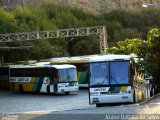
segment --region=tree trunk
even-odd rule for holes
[[[155,72],[157,73],[153,75],[153,84],[154,90],[154,94],[160,93],[160,75],[156,74],[160,72]],[[152,90],[152,92],[153,92],[153,91]]]

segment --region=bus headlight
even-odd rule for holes
[[[99,102],[99,99],[97,98],[92,98],[93,103],[95,103]]]
[[[129,91],[126,91],[124,92],[130,94],[131,93],[130,89]]]
[[[61,92],[64,92],[64,89],[61,89]]]

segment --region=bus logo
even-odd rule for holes
[[[97,92],[106,91],[106,88],[97,88],[93,90]]]

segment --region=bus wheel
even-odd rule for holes
[[[47,85],[47,93],[50,94],[50,87],[51,86]]]
[[[96,104],[96,107],[102,107],[102,104]]]
[[[20,84],[19,87],[19,93],[23,93],[24,92],[22,84]]]
[[[66,95],[69,95],[69,92],[65,92]]]

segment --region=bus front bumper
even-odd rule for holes
[[[109,95],[110,94],[106,95],[98,95],[100,96],[96,95],[90,95],[90,104],[97,104],[100,103],[98,104],[103,103],[132,103],[133,102],[133,98],[131,94],[113,94]]]

